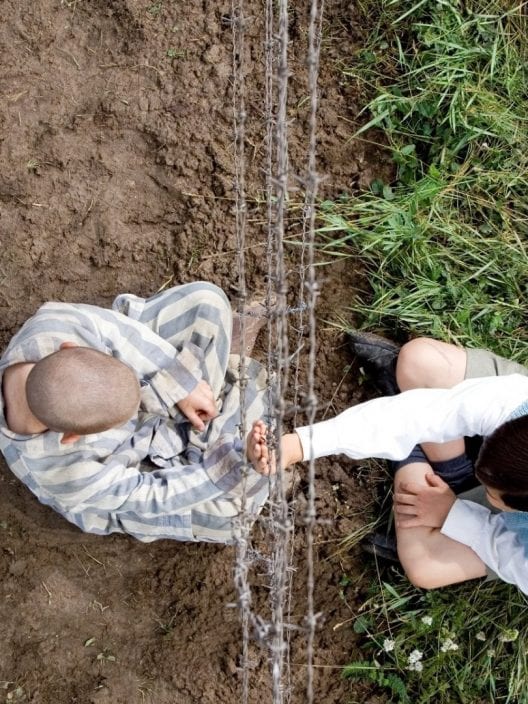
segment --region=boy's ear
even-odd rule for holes
[[[81,435],[71,432],[67,432],[65,433],[64,433],[61,440],[61,444],[72,444],[78,441],[81,437]]]
[[[62,343],[61,344],[59,349],[63,349],[72,348],[79,346],[78,344],[70,341],[66,341]]]

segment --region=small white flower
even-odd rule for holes
[[[408,662],[410,665],[416,663],[423,658],[423,653],[416,649],[409,654],[408,658]]]
[[[483,631],[479,631],[475,636],[478,641],[484,641],[486,640],[486,636],[484,632]]]
[[[488,649],[487,651],[487,655],[489,658],[493,658],[495,655],[496,654],[494,649]]]
[[[441,651],[445,653],[445,652],[450,651],[454,651],[458,650],[459,646],[450,638],[446,638],[444,642],[441,647]]]
[[[423,616],[421,619],[421,621],[424,625],[429,626],[431,626],[433,621],[432,617],[430,616]]]
[[[383,648],[386,653],[388,653],[394,650],[395,646],[395,641],[391,639],[386,638],[383,643]]]
[[[407,670],[411,671],[422,672],[423,670],[423,663],[419,660],[415,662],[410,662],[407,667]]]

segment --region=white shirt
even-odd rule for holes
[[[353,459],[373,457],[396,460],[405,459],[416,444],[427,442],[441,443],[467,436],[487,436],[512,417],[517,409],[528,400],[528,376],[514,375],[468,379],[450,389],[415,389],[394,396],[375,399],[350,408],[332,419],[297,429],[305,460],[341,453]],[[516,584],[523,592],[528,593],[528,562],[525,545],[521,541],[518,533],[509,529],[504,521],[505,514],[494,515],[487,509],[472,502],[456,500],[442,528],[442,533],[472,548],[482,561],[505,581]]]

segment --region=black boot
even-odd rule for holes
[[[395,395],[400,392],[396,382],[396,365],[400,346],[392,341],[371,333],[351,330],[346,333],[352,351],[358,358],[366,373],[370,376],[377,389],[384,395]]]
[[[397,550],[396,537],[394,531],[385,532],[379,531],[371,533],[361,542],[361,546],[364,551],[378,558],[392,562],[399,563]]]

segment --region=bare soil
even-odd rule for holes
[[[3,69],[0,76],[0,345],[5,346],[14,332],[44,301],[57,300],[109,305],[116,294],[126,291],[147,296],[162,286],[206,278],[223,287],[234,302],[237,286],[234,200],[231,3],[224,0],[160,0],[3,0],[0,6],[0,45]],[[125,536],[97,537],[81,533],[35,499],[2,463],[0,470],[0,701],[39,704],[215,704],[241,701],[241,630],[233,579],[234,549],[229,547],[161,541],[147,546]],[[327,704],[381,701],[373,691],[341,679],[340,667],[359,656],[352,620],[372,575],[372,565],[356,551],[338,553],[339,540],[365,523],[364,507],[371,499],[372,483],[351,464],[339,458],[317,464],[318,522],[315,545],[315,611],[322,613],[315,641],[315,700]],[[319,170],[325,177],[321,195],[331,198],[366,185],[387,166],[374,147],[349,141],[360,108],[357,97],[341,77],[339,62],[348,59],[361,40],[352,3],[340,0],[328,4],[324,32],[319,120]],[[359,278],[350,259],[319,269],[317,393],[320,400],[319,416],[340,411],[363,396],[356,383],[358,373],[338,332],[327,322],[349,317],[345,307]],[[247,282],[250,293],[262,290],[267,267],[263,241],[263,3],[247,0],[248,206]],[[294,543],[291,621],[301,627],[291,637],[290,703],[301,704],[305,699],[306,538],[302,518],[308,489],[302,478],[293,498],[297,521]],[[301,173],[305,155],[308,106],[305,63],[307,17],[295,2],[291,17],[290,147],[293,173]],[[252,642],[249,703],[270,701],[269,652]],[[252,572],[255,606],[266,615],[268,579],[257,564]],[[265,555],[267,537],[265,522],[255,528],[255,544]],[[296,249],[287,250],[287,270],[295,271]],[[295,304],[297,278],[290,276],[290,298]],[[340,582],[344,574],[352,580],[343,596]],[[264,338],[256,354],[265,355]]]

